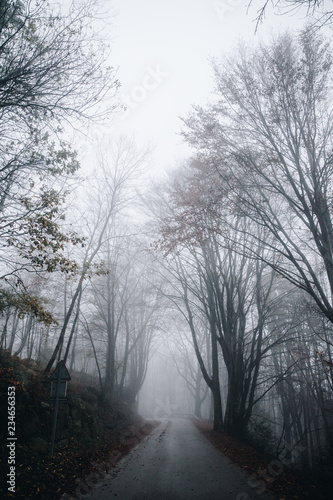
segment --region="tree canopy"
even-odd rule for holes
[[[116,107],[115,97],[119,83],[108,59],[110,49],[92,25],[92,19],[99,7],[98,1],[72,2],[66,13],[64,7],[40,1],[1,0],[0,5],[0,238],[0,275],[6,287],[22,287],[27,295],[24,277],[26,272],[31,270],[75,272],[76,266],[64,253],[66,245],[84,243],[75,232],[66,230],[64,226],[64,210],[67,191],[65,186],[79,168],[77,156],[66,138],[64,127],[88,120],[99,120],[108,116]]]
[[[185,121],[184,138],[197,149],[197,158],[211,173],[215,186],[220,185],[220,200],[236,218],[249,217],[254,224],[245,229],[258,242],[258,248],[265,248],[265,253],[259,256],[255,250],[246,247],[238,249],[264,260],[276,271],[309,294],[328,318],[333,322],[333,311],[331,302],[333,270],[331,203],[332,175],[332,96],[331,92],[332,62],[331,48],[321,35],[305,30],[298,37],[287,33],[276,37],[271,44],[262,45],[251,51],[241,46],[236,57],[214,62],[216,102],[206,108],[195,107],[193,112]],[[226,224],[235,224],[225,211],[221,216]]]

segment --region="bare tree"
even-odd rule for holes
[[[61,223],[64,213],[65,185],[77,170],[79,166],[75,153],[66,139],[63,127],[70,123],[74,126],[78,119],[88,121],[101,119],[115,109],[115,95],[118,85],[114,70],[108,63],[109,50],[93,25],[92,19],[100,11],[98,1],[74,2],[69,6],[17,0],[2,0],[0,7],[0,154],[0,277],[7,292],[12,285],[12,292],[18,289],[29,299],[29,291],[24,287],[25,271],[75,271],[75,263],[65,258],[64,247],[69,243],[77,244],[80,240],[75,233],[66,231]]]
[[[76,284],[73,290],[73,294],[65,314],[63,323],[56,346],[47,366],[46,371],[50,370],[57,356],[60,356],[66,333],[75,305],[82,293],[84,282],[94,274],[111,273],[113,268],[107,268],[109,262],[103,260],[104,251],[106,247],[112,248],[113,240],[117,238],[116,228],[120,215],[131,201],[133,194],[133,186],[132,181],[146,160],[147,152],[138,152],[133,142],[122,137],[105,154],[101,148],[99,162],[99,171],[94,180],[89,179],[88,196],[90,203],[90,216],[86,223],[86,237],[81,267],[78,273]],[[110,353],[114,347],[109,345]]]
[[[266,325],[272,282],[274,276],[266,265],[259,260],[253,260],[238,250],[245,247],[261,254],[256,239],[247,233],[252,221],[246,219],[237,221],[230,215],[231,222],[237,227],[228,226],[222,227],[225,212],[220,204],[222,197],[221,193],[215,189],[216,184],[209,176],[200,175],[202,166],[192,162],[185,176],[182,170],[171,190],[170,210],[161,223],[162,238],[160,244],[166,255],[174,259],[165,266],[171,270],[175,283],[180,283],[171,297],[184,315],[191,330],[193,344],[204,379],[212,391],[215,410],[214,425],[217,430],[223,428],[234,434],[241,434],[245,429],[251,417],[253,407],[260,398],[257,389],[261,361],[268,351],[272,342],[281,342],[280,338],[274,339],[269,335]],[[201,323],[209,328],[211,345],[210,366],[205,365],[199,344],[198,327]],[[225,401],[225,407],[222,411],[220,379],[221,362],[218,358],[221,352],[228,379]]]
[[[183,321],[180,315],[175,316],[172,307],[169,321],[174,323],[176,335],[171,335],[166,340],[169,352],[173,362],[179,374],[184,381],[187,389],[193,398],[193,411],[195,416],[202,419],[202,407],[207,397],[208,391],[208,387],[203,378],[199,363],[195,354],[192,341],[188,331],[188,325]],[[209,346],[209,333],[208,329],[201,328],[197,328],[196,333],[201,336],[198,339],[198,347],[206,366],[208,366]]]
[[[250,0],[249,7],[258,5],[257,16],[257,26],[264,21],[265,16],[268,4],[271,4],[275,11],[289,15],[298,11],[300,8],[305,7],[308,15],[312,15],[315,19],[315,25],[320,26],[320,27],[326,24],[331,24],[333,15],[333,11],[325,4],[324,0],[264,0],[259,3]]]
[[[258,247],[266,249],[260,256],[254,248],[242,249],[254,258],[260,258],[296,286],[306,291],[329,320],[333,321],[332,295],[333,289],[333,235],[330,205],[332,185],[332,113],[330,84],[332,68],[331,48],[320,35],[306,30],[297,38],[287,34],[279,36],[269,45],[263,45],[251,52],[241,48],[237,56],[220,63],[215,62],[216,102],[210,109],[196,108],[195,112],[186,122],[185,138],[198,149],[200,161],[210,170],[220,176],[221,193],[225,204],[233,210],[237,217],[249,216],[255,223],[256,230],[251,226],[248,231],[257,239]]]

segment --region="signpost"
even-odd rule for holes
[[[51,377],[51,389],[50,400],[55,401],[55,405],[53,421],[51,441],[50,458],[54,457],[53,456],[55,441],[56,432],[57,418],[59,406],[59,401],[66,401],[67,387],[67,383],[71,378],[64,361],[60,361],[54,371]]]

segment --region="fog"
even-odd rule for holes
[[[114,1],[111,7],[106,1],[64,2],[47,5],[48,22],[38,2],[2,7],[0,59],[5,77],[0,83],[1,153],[0,184],[0,297],[1,351],[33,361],[49,374],[62,359],[73,377],[98,391],[101,407],[122,405],[148,419],[163,420],[163,432],[167,432],[167,422],[178,417],[209,421],[215,431],[242,439],[285,464],[303,471],[332,470],[332,360],[333,286],[332,155],[333,145],[331,15],[324,1],[313,14],[307,2],[298,9],[295,1],[268,4],[262,22],[256,23],[259,6],[238,1],[206,2]],[[178,422],[171,441],[188,432],[200,441],[195,431]]]

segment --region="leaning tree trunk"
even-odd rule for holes
[[[81,276],[76,290],[73,297],[69,308],[65,316],[64,324],[63,324],[58,341],[51,357],[45,369],[45,373],[49,373],[55,361],[57,356],[61,351],[66,331],[69,322],[75,305],[76,301],[78,297],[81,292],[83,282],[85,275],[84,271]]]

